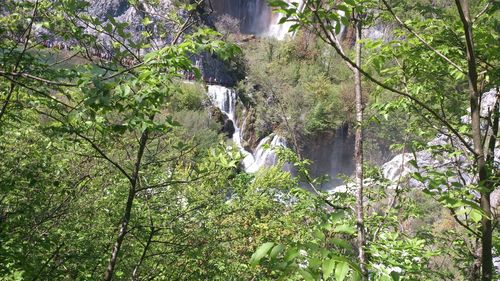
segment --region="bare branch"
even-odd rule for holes
[[[18,85],[33,92],[51,100],[57,103],[69,108],[73,110],[77,109],[76,108],[57,99],[49,94],[36,89],[21,82],[12,78],[7,76],[2,76],[13,83]]]
[[[0,110],[0,122],[7,109],[7,107],[9,103],[15,88],[15,86],[14,82],[11,82],[9,87],[9,91],[8,92],[5,100],[3,104],[1,109]]]
[[[87,142],[105,159],[115,167],[131,182],[132,182],[132,177],[126,172],[124,168],[115,161],[108,156],[96,143],[86,136],[82,134],[76,130],[72,131],[78,136],[83,139]]]
[[[458,218],[456,212],[451,208],[449,208],[450,212],[451,212],[454,219],[457,223],[466,229],[470,232],[475,236],[479,238],[481,237],[481,233],[478,232],[472,229]]]
[[[104,77],[100,80],[102,81],[109,80],[114,78],[118,76],[131,71],[135,69],[144,65],[144,62],[140,62],[140,63],[134,65],[116,73],[106,77]]]
[[[475,23],[480,17],[486,13],[491,6],[492,2],[488,2],[484,8],[475,16],[472,22]]]
[[[61,86],[68,87],[75,87],[78,85],[76,84],[68,83],[49,80],[44,78],[32,75],[27,73],[21,72],[9,72],[1,71],[0,69],[0,76],[6,76],[21,77],[45,83],[45,84]]]

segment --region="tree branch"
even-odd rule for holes
[[[0,70],[0,76],[4,76],[21,77],[34,80],[40,82],[51,85],[61,86],[68,87],[75,87],[79,85],[75,84],[69,83],[55,81],[49,80],[44,78],[21,72],[7,72]]]
[[[471,153],[476,156],[477,155],[475,151],[471,146],[455,128],[447,121],[431,108],[419,99],[394,88],[376,79],[372,76],[365,70],[360,67],[342,52],[337,45],[333,39],[329,35],[327,28],[321,20],[321,18],[315,10],[313,15],[318,19],[321,30],[326,36],[326,43],[332,46],[342,59],[361,72],[361,74],[374,83],[384,89],[394,93],[408,98],[413,101],[418,105],[433,115],[437,119],[456,136]],[[325,40],[324,36],[322,40]]]
[[[417,33],[408,25],[401,20],[395,13],[392,8],[387,1],[388,0],[382,0],[382,1],[384,5],[397,22],[412,34],[423,44],[429,49],[435,53],[451,65],[461,72],[465,74],[466,74],[466,71],[465,71],[459,66],[446,56],[438,50],[433,47],[422,37]]]
[[[16,72],[19,67],[20,64],[22,59],[28,48],[28,46],[31,35],[33,24],[37,15],[39,1],[37,0],[35,3],[32,13],[30,22],[26,30],[23,34],[24,35],[27,31],[27,33],[23,47],[22,51],[21,52],[16,61],[13,71]],[[0,113],[0,122],[6,111],[11,98],[14,91],[15,86],[13,82],[11,80],[11,84],[7,95],[3,105],[2,106]],[[19,38],[18,43],[22,42]]]

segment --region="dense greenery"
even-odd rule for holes
[[[138,22],[129,23],[91,14],[88,0],[3,1],[0,7],[0,231],[0,280],[365,280],[364,266],[371,280],[494,280],[498,276],[488,272],[485,247],[494,255],[500,255],[497,216],[485,207],[485,200],[499,184],[498,165],[494,157],[498,144],[498,106],[481,119],[489,128],[478,136],[485,148],[484,165],[478,167],[477,147],[469,149],[477,132],[474,125],[461,121],[470,105],[469,84],[479,85],[478,93],[499,85],[498,4],[481,0],[471,2],[478,81],[471,83],[470,46],[464,47],[463,25],[455,7],[448,3],[364,1],[313,1],[301,9],[282,1],[269,1],[292,21],[296,35],[281,42],[271,39],[241,40],[236,19],[224,18],[215,24],[221,34],[204,26],[205,1],[171,1],[172,7],[164,11],[159,1],[127,1]],[[366,265],[358,259],[355,189],[351,180],[337,193],[320,192],[316,189],[325,179],[310,176],[310,161],[299,156],[304,137],[334,130],[346,122],[366,129],[365,195]],[[221,124],[214,118],[199,70],[194,65],[192,57],[202,53],[215,56],[244,78],[238,84],[238,113],[255,141],[275,131],[287,137],[291,149],[276,149],[279,164],[250,175],[241,168],[242,154],[220,132]],[[351,20],[362,20],[365,26],[395,26],[391,37],[381,40],[363,39],[363,58],[365,121],[356,125],[352,65],[349,39],[336,42],[326,39],[342,22],[348,34]],[[460,157],[468,166],[422,167],[394,182],[383,177],[379,162],[391,153],[425,151],[435,156]],[[439,133],[445,135],[451,143],[426,145]],[[196,77],[195,81],[184,81],[186,72]],[[284,168],[294,166],[293,175]]]
[[[499,61],[498,34],[495,30],[498,24],[498,6],[488,1],[457,1],[453,4],[421,1],[414,3],[383,1],[347,1],[340,3],[333,1],[311,1],[304,6],[290,5],[285,1],[269,1],[293,24],[291,30],[305,29],[316,35],[339,55],[355,73],[360,72],[367,81],[378,87],[373,91],[366,92],[375,98],[384,97],[373,105],[386,120],[392,112],[405,112],[408,116],[405,124],[411,133],[421,137],[414,139],[412,135],[403,145],[403,151],[409,149],[415,153],[405,156],[413,159],[409,162],[414,166],[413,183],[396,180],[395,195],[386,212],[394,208],[406,208],[410,206],[396,203],[405,199],[404,189],[418,184],[428,197],[440,202],[462,229],[457,233],[450,227],[443,231],[452,233],[463,242],[454,244],[451,256],[456,260],[455,270],[441,274],[434,272],[429,276],[454,279],[489,280],[495,279],[492,258],[498,250],[495,212],[491,204],[492,195],[499,182],[497,153],[498,145],[498,95]],[[380,277],[379,273],[392,278],[404,271],[404,278],[423,279],[434,266],[431,257],[440,254],[417,253],[417,259],[407,263],[429,262],[425,268],[408,268],[405,261],[395,260],[396,268],[379,263],[392,263],[390,255],[380,253],[386,251],[393,251],[404,245],[414,250],[404,249],[408,254],[428,243],[438,248],[440,233],[427,234],[406,232],[403,228],[383,230],[379,227],[366,227],[372,218],[366,216],[365,227],[360,222],[361,211],[358,215],[358,234],[367,230],[368,236],[358,247],[359,253],[367,244],[368,256],[359,256],[360,265],[369,267],[362,278]],[[356,46],[364,45],[363,57],[366,61],[361,64],[358,53],[355,59],[344,49],[337,35],[341,29],[341,25],[349,25],[375,29],[391,24],[395,25],[391,35],[386,35],[380,39],[357,39]],[[417,150],[426,150],[434,160],[434,164],[420,158],[423,154],[416,154]],[[367,206],[363,200],[357,200],[357,208],[370,210],[370,200]],[[424,209],[408,209],[402,213],[412,216]],[[379,234],[389,246],[379,247],[377,239]],[[484,93],[492,88],[494,96],[488,101]],[[427,144],[427,138],[440,134],[441,138]],[[357,196],[362,193],[362,184],[357,183]],[[463,251],[464,244],[470,245],[469,254]],[[448,159],[448,163],[436,162],[443,156]],[[401,241],[400,232],[411,239]],[[384,222],[390,216],[390,212],[382,216]],[[464,256],[469,269],[463,268]],[[441,251],[450,254],[449,248]],[[374,237],[368,237],[373,230]],[[490,108],[485,110],[487,101]]]
[[[297,143],[298,150],[307,143],[307,138],[325,132],[333,131],[345,123],[354,125],[354,95],[352,79],[352,73],[342,61],[326,44],[309,32],[301,32],[285,41],[264,38],[244,44],[244,50],[248,71],[247,78],[238,85],[239,94],[245,109],[253,116],[251,125],[255,127],[255,134],[261,137],[276,131]],[[392,118],[388,118],[381,123],[384,114],[372,104],[394,100],[393,96],[381,96],[378,100],[366,95],[367,112],[366,155],[369,162],[379,164],[383,161],[388,161],[393,154],[389,148],[391,144],[400,142],[409,134],[400,128],[400,124],[409,120],[402,111],[396,112],[396,108],[392,113]],[[416,134],[411,133],[411,138],[419,138]]]

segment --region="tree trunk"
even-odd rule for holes
[[[476,166],[479,182],[479,186],[481,190],[480,207],[484,213],[481,222],[481,259],[482,275],[481,280],[486,281],[492,280],[493,273],[492,250],[492,233],[493,231],[491,217],[490,195],[493,189],[489,180],[489,175],[486,163],[483,145],[483,135],[481,131],[481,127],[480,112],[481,108],[480,97],[480,92],[478,88],[478,78],[476,60],[473,38],[473,29],[469,11],[469,4],[467,0],[455,0],[456,5],[462,22],[465,35],[466,45],[466,51],[468,66],[468,72],[469,96],[471,112],[471,120],[473,144],[475,155]]]
[[[112,280],[116,264],[120,250],[127,232],[131,216],[133,203],[139,182],[139,173],[143,156],[147,142],[148,138],[148,132],[144,131],[141,136],[133,174],[130,182],[130,186],[127,200],[119,232],[113,248],[111,256],[108,263],[107,268],[104,275],[104,280],[108,281]]]
[[[356,115],[355,147],[355,173],[357,189],[356,194],[356,211],[357,223],[356,223],[358,234],[358,245],[359,259],[363,280],[368,280],[368,275],[366,267],[366,258],[365,251],[366,237],[364,225],[363,196],[363,181],[364,177],[363,172],[363,107],[361,77],[361,74],[358,68],[353,68],[354,75],[355,93]],[[362,24],[359,15],[355,15],[355,31],[356,35],[355,48],[355,61],[357,66],[361,66],[361,41]]]

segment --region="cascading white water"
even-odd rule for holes
[[[266,36],[275,38],[279,40],[285,39],[288,35],[292,36],[295,34],[289,32],[290,27],[295,23],[291,20],[281,24],[279,23],[282,17],[280,14],[273,14],[272,20],[270,24],[267,28],[267,31],[263,34]],[[295,5],[300,12],[303,11],[305,4],[303,0],[287,0],[286,2],[290,5]],[[337,34],[342,34],[345,27],[342,24],[340,27],[340,32]],[[344,16],[345,12],[338,9],[338,15]],[[335,25],[337,23],[334,23],[334,27]]]
[[[236,92],[232,89],[227,88],[223,86],[217,85],[208,85],[208,94],[213,104],[217,107],[224,113],[226,114],[231,121],[235,122],[235,118],[236,96]]]
[[[273,148],[282,147],[286,147],[286,140],[282,137],[278,135],[273,134],[266,137],[260,141],[255,151],[254,155],[254,161],[252,165],[246,168],[246,171],[252,173],[257,171],[263,167],[269,167],[273,166],[277,164],[277,157],[276,153],[272,149]],[[264,148],[266,144],[270,144],[269,145],[271,149],[267,149]]]
[[[279,40],[283,40],[287,35],[290,35],[289,30],[293,23],[291,22],[286,22],[282,24],[279,23],[282,17],[280,14],[274,14],[273,16],[273,20],[268,29],[266,33],[266,36],[273,37]],[[304,4],[302,0],[289,0],[287,1],[289,5],[297,5],[297,7],[300,11],[302,9]]]
[[[259,35],[265,32],[271,21],[273,16],[267,4],[267,0],[211,0],[209,5],[210,9],[214,9],[215,13],[215,21],[219,20],[219,17],[223,15],[227,15],[238,20],[239,31],[244,34],[254,34]]]
[[[243,147],[241,137],[241,131],[236,122],[236,94],[235,90],[219,85],[208,85],[208,94],[213,104],[221,110],[233,123],[235,130],[232,139],[239,151],[244,155],[243,164],[245,171],[253,173],[264,167],[268,167],[276,164],[277,156],[271,148],[276,147],[286,147],[286,143],[285,139],[277,135],[270,135],[261,140],[256,149],[254,155]],[[270,144],[270,149],[264,149],[265,144]]]
[[[213,8],[218,16],[223,15],[228,15],[235,18],[239,21],[240,32],[247,34],[254,34],[258,36],[265,36],[277,38],[278,40],[282,40],[289,34],[288,30],[293,23],[289,22],[282,24],[278,24],[281,18],[280,14],[273,13],[266,0],[211,0],[211,8]],[[300,10],[303,5],[303,0],[286,0],[291,5],[295,3]]]

